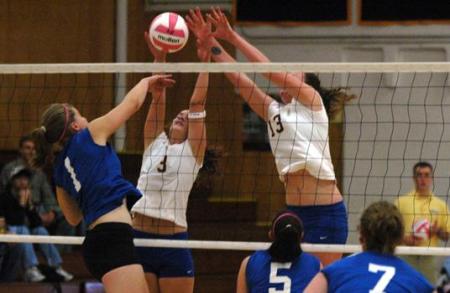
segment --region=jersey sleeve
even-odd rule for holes
[[[168,141],[168,138],[165,132],[164,131],[156,137],[152,143],[148,145],[148,146],[145,150],[143,156],[145,157],[149,155],[151,155],[152,150],[154,149],[158,149]]]
[[[267,119],[269,119],[280,112],[280,103],[274,100],[270,104],[267,113]]]
[[[327,279],[328,285],[329,286],[330,286],[331,280],[333,275],[335,271],[335,265],[329,265],[321,270],[320,272],[323,273],[324,277]]]
[[[419,280],[416,283],[414,287],[418,290],[415,292],[419,292],[430,293],[434,292],[434,288],[433,286],[425,277],[421,276]]]

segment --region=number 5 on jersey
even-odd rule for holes
[[[272,121],[269,119],[268,123],[271,131],[271,136],[273,137],[275,136],[275,132],[278,133],[279,133],[283,132],[284,128],[282,122],[281,123],[281,118],[280,114],[276,114],[272,119],[276,126],[275,131],[272,125]]]
[[[268,293],[291,293],[291,279],[287,276],[282,276],[278,275],[278,270],[281,269],[290,269],[291,265],[291,263],[282,263],[273,262],[271,265],[270,274],[269,285],[273,286],[277,284],[283,284],[282,289],[278,290],[276,288],[270,287]]]

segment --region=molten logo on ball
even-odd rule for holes
[[[189,33],[187,26],[183,18],[177,14],[169,12],[167,12],[157,16],[153,21],[150,26],[149,33],[152,44],[157,48],[163,51],[171,53],[176,52],[180,50],[184,47],[187,42],[188,37]]]
[[[180,42],[180,40],[178,39],[173,38],[169,36],[170,37],[166,37],[160,34],[160,35],[157,36],[159,40],[160,39],[161,41],[177,44],[181,43]]]

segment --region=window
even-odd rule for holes
[[[240,24],[251,23],[306,23],[328,23],[345,24],[349,23],[350,17],[350,1],[346,0],[281,0],[277,1],[269,0],[234,0],[235,16],[235,21]]]
[[[450,23],[450,1],[446,0],[430,0],[426,1],[422,0],[360,0],[360,21],[362,24],[367,23],[374,24],[386,22],[421,22],[425,21],[430,22],[441,22],[446,21]]]

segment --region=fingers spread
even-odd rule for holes
[[[195,12],[196,15],[201,23],[204,24],[205,22],[205,21],[202,14],[200,9],[198,8],[200,7],[196,7]]]

